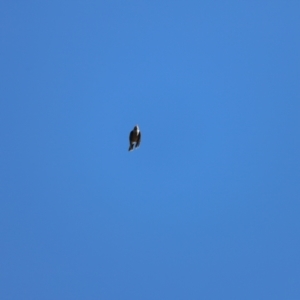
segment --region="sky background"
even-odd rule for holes
[[[300,78],[300,1],[69,1],[0,1],[0,14],[0,296],[2,300],[103,299],[250,299],[300,300]],[[128,135],[136,123],[142,131],[141,147],[128,153]]]

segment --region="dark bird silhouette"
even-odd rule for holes
[[[131,151],[135,148],[139,147],[141,140],[141,133],[139,128],[137,124],[131,132],[130,131],[129,140],[130,145],[129,147],[129,151]]]

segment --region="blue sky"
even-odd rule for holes
[[[200,299],[300,299],[300,162],[299,158],[300,142],[300,76],[299,1],[116,1],[0,1],[0,138],[0,299]],[[128,134],[135,124],[139,124],[142,134],[141,148],[128,153]]]

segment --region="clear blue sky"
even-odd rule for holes
[[[64,299],[157,299],[300,300],[300,33],[300,1],[267,1],[1,1],[0,8],[0,229],[0,300]],[[135,124],[139,124],[143,135],[141,146],[137,151],[128,152],[128,134]]]

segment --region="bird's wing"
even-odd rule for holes
[[[141,140],[141,133],[140,131],[137,138],[136,147],[139,147]]]
[[[129,135],[129,141],[131,144],[133,137],[134,133],[132,130]]]

